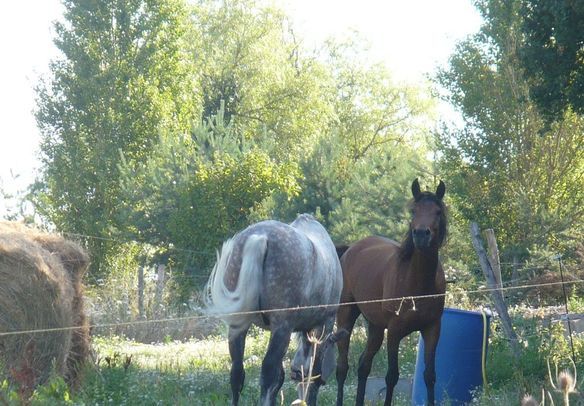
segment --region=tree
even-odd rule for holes
[[[316,137],[320,136],[330,117],[330,99],[326,92],[326,73],[321,64],[304,54],[287,17],[281,10],[253,0],[239,0],[227,2],[208,0],[198,4],[193,12],[194,23],[192,52],[197,56],[198,85],[201,92],[203,119],[211,118],[223,106],[225,120],[238,128],[238,132],[249,139],[267,134],[273,143],[273,154],[284,160],[301,156]]]
[[[412,144],[405,142],[391,142],[377,148],[376,153],[356,163],[352,168],[349,181],[345,185],[342,198],[335,209],[330,215],[330,229],[331,235],[336,242],[351,243],[370,235],[380,235],[400,241],[405,234],[410,216],[407,210],[407,203],[411,198],[411,184],[414,179],[431,170],[431,163],[425,158],[426,146],[418,145],[416,149]],[[437,182],[428,176],[427,189],[432,189]]]
[[[128,237],[160,246],[166,247],[168,256],[178,266],[178,270],[193,274],[205,275],[216,258],[215,254],[221,243],[248,225],[250,216],[254,210],[259,210],[264,200],[275,194],[291,197],[298,192],[297,179],[299,175],[294,163],[278,163],[254,143],[242,141],[235,133],[235,126],[225,123],[221,109],[218,114],[195,128],[190,135],[179,137],[161,137],[151,156],[136,168],[123,160],[121,165],[124,202],[120,215],[124,217],[121,222],[128,225]],[[186,291],[190,285],[186,283],[182,288]]]
[[[521,30],[525,37],[521,42],[518,52],[530,87],[530,95],[538,107],[540,112],[548,122],[561,120],[566,110],[570,109],[579,115],[584,112],[584,3],[577,1],[551,0],[547,1],[535,0],[521,0],[521,13],[524,17],[521,26]]]
[[[381,145],[394,142],[407,140],[424,132],[423,128],[430,127],[433,102],[422,95],[421,88],[412,86],[400,86],[394,83],[389,72],[385,66],[379,63],[373,64],[369,62],[371,58],[367,51],[369,45],[360,38],[356,32],[352,37],[343,41],[329,40],[326,45],[324,58],[330,71],[333,97],[333,120],[330,125],[350,151],[351,159],[355,162],[364,157]]]
[[[186,34],[189,29],[187,8],[181,0],[144,0],[91,2],[83,0],[65,0],[64,21],[56,23],[56,44],[63,57],[51,63],[51,78],[38,88],[37,122],[42,132],[42,177],[36,187],[36,208],[61,231],[100,237],[89,241],[94,273],[103,273],[102,262],[112,245],[102,238],[111,237],[117,225],[115,221],[120,192],[118,163],[121,149],[130,164],[134,165],[146,156],[162,131],[179,132],[187,129],[193,116],[192,80],[184,44]]]
[[[354,181],[351,167],[378,154],[387,154],[395,143],[413,146],[410,138],[421,141],[419,126],[428,116],[429,104],[413,90],[396,86],[382,66],[355,63],[350,56],[362,47],[360,43],[337,44],[332,42],[326,47],[326,55],[305,55],[284,13],[254,0],[217,1],[205,0],[188,9],[181,0],[133,0],[128,2],[67,0],[65,22],[57,26],[57,43],[65,57],[52,65],[52,80],[39,89],[38,121],[43,131],[44,173],[34,198],[40,211],[62,231],[91,235],[94,271],[105,272],[102,263],[115,248],[108,238],[125,236],[182,250],[214,250],[220,240],[271,212],[285,213],[278,218],[293,217],[296,211],[315,212],[319,207],[326,220],[343,198],[344,181]],[[334,159],[328,164],[317,154],[327,149]],[[332,142],[339,142],[334,152],[328,145]],[[210,255],[198,263],[208,266]]]
[[[329,79],[324,82],[330,99],[331,116],[320,138],[315,141],[312,150],[299,161],[303,176],[299,195],[290,202],[280,202],[276,216],[289,219],[302,212],[319,213],[319,219],[328,227],[333,227],[332,217],[334,212],[353,198],[360,214],[361,232],[370,224],[364,214],[369,211],[377,212],[377,202],[353,195],[363,193],[362,182],[367,183],[370,177],[366,170],[382,167],[388,169],[387,173],[395,174],[392,168],[399,164],[400,169],[415,167],[400,163],[400,157],[407,155],[412,159],[420,162],[420,167],[426,167],[425,154],[429,136],[427,130],[433,123],[431,100],[424,98],[422,88],[398,86],[391,79],[391,75],[383,65],[367,63],[371,58],[367,51],[367,44],[354,33],[355,37],[344,41],[329,40],[323,48],[321,57]],[[372,185],[377,193],[391,195],[392,204],[403,208],[401,199],[383,187],[396,187],[388,181]],[[414,173],[406,169],[408,176]],[[419,155],[414,158],[415,149]],[[385,233],[392,231],[386,228]]]
[[[464,128],[447,127],[439,139],[441,172],[449,175],[453,200],[465,218],[478,221],[484,226],[495,228],[504,256],[526,256],[528,249],[535,245],[559,248],[562,239],[573,239],[566,231],[581,224],[583,218],[582,205],[584,198],[581,188],[583,177],[584,154],[580,146],[584,141],[584,119],[572,113],[566,113],[559,122],[548,128],[530,98],[529,89],[517,52],[521,40],[520,29],[522,21],[520,2],[504,2],[493,0],[476,2],[486,22],[479,33],[460,43],[450,60],[448,68],[439,72],[437,80],[447,91],[445,97],[463,114]]]

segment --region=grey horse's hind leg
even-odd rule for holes
[[[289,345],[292,332],[290,328],[281,326],[272,330],[267,352],[262,364],[260,383],[261,385],[261,391],[260,406],[272,406],[276,404],[276,396],[284,381],[284,370],[282,364],[283,359],[285,355]]]
[[[243,365],[243,361],[245,344],[245,340],[247,333],[247,329],[236,334],[230,330],[229,335],[229,350],[232,361],[230,376],[230,381],[232,393],[232,406],[238,406],[240,394],[243,388],[245,377],[245,373]]]

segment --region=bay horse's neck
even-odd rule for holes
[[[407,267],[407,278],[411,280],[417,287],[424,289],[434,287],[436,279],[436,275],[438,268],[439,259],[438,252],[438,248],[431,247],[431,249],[422,251],[417,249],[414,250]]]

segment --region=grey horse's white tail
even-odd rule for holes
[[[247,329],[257,314],[233,314],[231,313],[252,312],[259,309],[259,295],[262,282],[262,273],[263,263],[267,247],[267,236],[251,234],[244,243],[241,264],[230,263],[236,237],[224,243],[220,254],[218,253],[217,260],[206,287],[206,303],[208,312],[222,319],[235,333]],[[225,274],[230,267],[239,267],[239,275],[235,290],[229,290],[224,281]]]

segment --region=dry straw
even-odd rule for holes
[[[0,375],[16,383],[24,396],[30,393],[37,385],[45,382],[52,372],[62,375],[72,384],[77,383],[81,364],[89,354],[89,329],[83,306],[83,291],[81,280],[89,261],[88,256],[80,246],[59,236],[43,233],[12,222],[0,222],[0,332],[59,328],[77,326],[75,330],[65,329],[52,334],[41,332],[10,336],[0,336]]]

